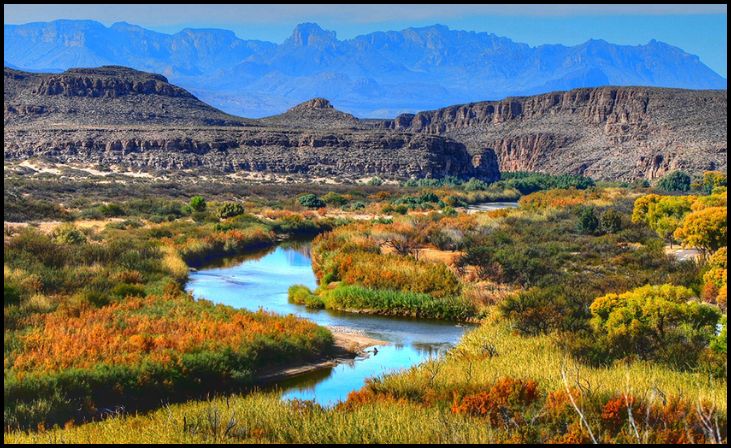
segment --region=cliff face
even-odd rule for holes
[[[498,178],[497,161],[492,150],[471,154],[463,143],[444,137],[364,125],[352,116],[336,110],[325,99],[315,99],[300,105],[281,115],[260,120],[249,120],[227,115],[201,102],[188,92],[168,83],[164,77],[118,67],[104,67],[100,69],[71,70],[59,75],[32,74],[5,69],[4,155],[6,162],[41,157],[54,162],[118,166],[157,171],[202,168],[208,172],[221,174],[246,171],[315,176],[356,178],[376,175],[391,178],[459,176],[494,180]]]
[[[44,156],[56,161],[116,165],[155,170],[202,167],[225,173],[238,170],[354,177],[378,175],[391,178],[457,176],[496,180],[499,170],[583,174],[599,179],[617,180],[654,179],[676,169],[697,173],[727,169],[727,91],[698,91],[636,87],[603,87],[460,105],[431,111],[401,115],[391,120],[361,120],[335,109],[326,99],[318,98],[305,102],[280,115],[254,120],[235,117],[208,106],[183,89],[169,84],[164,77],[121,67],[104,67],[97,69],[77,69],[58,74],[31,74],[5,68],[4,96],[5,160]]]
[[[636,87],[602,87],[462,105],[414,114],[407,114],[383,122],[384,128],[446,136],[462,142],[473,152],[491,149],[496,153],[501,171],[523,170],[556,173],[581,173],[600,179],[615,179],[656,178],[672,170],[681,169],[696,173],[711,169],[725,170],[727,165],[727,91],[698,91]]]

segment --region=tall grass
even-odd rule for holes
[[[582,385],[597,393],[612,394],[625,392],[639,395],[651,390],[657,390],[668,396],[672,395],[709,401],[718,409],[726,413],[727,405],[726,379],[720,380],[701,373],[681,372],[650,362],[635,362],[627,364],[617,364],[611,367],[590,367],[570,360],[558,346],[558,341],[549,335],[530,337],[517,336],[505,324],[484,324],[478,328],[465,335],[459,345],[444,359],[416,367],[402,374],[389,376],[373,385],[376,390],[402,397],[422,397],[429,391],[447,391],[457,389],[469,389],[471,384],[490,384],[503,377],[528,378],[535,380],[544,390],[555,390],[563,388],[562,369],[571,372],[573,378],[580,378]],[[434,370],[438,371],[432,380]]]
[[[608,442],[650,442],[659,440],[709,442],[716,436],[701,433],[695,403],[706,402],[700,412],[711,412],[710,427],[718,430],[721,440],[726,439],[726,382],[717,382],[691,373],[680,373],[647,364],[635,364],[602,369],[578,367],[567,362],[548,336],[526,338],[514,335],[507,327],[485,324],[469,334],[443,360],[433,360],[405,372],[371,382],[360,392],[352,394],[345,404],[326,409],[311,402],[283,401],[275,394],[256,393],[246,396],[232,396],[168,406],[146,415],[111,418],[101,422],[43,432],[5,432],[5,443],[345,443],[475,443],[536,442],[591,443],[591,437],[568,398],[567,389],[598,440]],[[624,394],[631,400],[638,432],[632,430],[623,400]],[[649,421],[643,403],[654,406]],[[533,378],[536,385],[529,381],[504,379],[511,378]],[[693,424],[692,428],[683,429],[685,423]],[[672,427],[663,427],[664,422],[673,423]],[[499,401],[481,401],[483,397]],[[680,393],[685,401],[676,400]]]
[[[356,310],[369,312],[375,314],[461,321],[467,320],[475,316],[476,312],[474,306],[459,297],[455,296],[436,298],[428,294],[379,289],[371,289],[354,285],[342,285],[333,289],[323,291],[322,296],[327,308],[342,310]]]

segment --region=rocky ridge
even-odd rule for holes
[[[654,179],[679,168],[696,174],[706,170],[725,170],[727,166],[727,90],[692,90],[638,87],[601,87],[579,89],[527,97],[519,97],[453,106],[432,111],[401,115],[392,120],[383,120],[383,126],[389,129],[445,136],[463,143],[473,152],[489,149],[495,151],[501,171],[542,171],[552,173],[581,173],[598,179],[629,180],[640,178]]]
[[[61,74],[31,74],[5,68],[4,153],[6,162],[42,158],[55,163],[115,166],[156,171],[204,168],[208,171],[223,174],[241,171],[351,178],[377,175],[392,178],[459,176],[494,180],[499,176],[494,154],[470,154],[462,143],[440,136],[399,131],[362,124],[352,116],[335,110],[328,101],[320,98],[299,105],[281,115],[259,120],[249,120],[227,115],[201,102],[184,90],[170,84],[162,77],[120,67],[103,67],[99,69],[70,70]]]
[[[146,170],[168,170],[202,167],[221,173],[252,171],[355,178],[375,175],[391,178],[459,176],[495,180],[499,171],[541,171],[555,174],[578,173],[609,180],[655,179],[676,168],[699,174],[706,170],[725,170],[727,166],[727,95],[725,90],[698,91],[641,87],[600,87],[466,104],[400,116],[390,120],[361,120],[338,110],[325,98],[314,98],[279,115],[255,120],[231,116],[203,103],[187,91],[167,82],[165,77],[116,66],[93,69],[76,69],[57,74],[34,74],[6,68],[4,87],[4,158],[9,161],[40,157],[59,163],[87,163],[124,166]]]

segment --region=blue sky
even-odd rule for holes
[[[288,37],[296,23],[316,22],[324,28],[335,31],[340,40],[375,31],[397,30],[440,23],[455,29],[490,32],[532,45],[551,43],[574,45],[592,38],[627,45],[645,44],[652,39],[662,41],[699,56],[704,63],[723,76],[727,77],[727,5],[459,5],[163,5],[12,5],[4,4],[4,23],[13,24],[60,19],[93,19],[108,25],[121,20],[162,32],[173,33],[185,28],[221,28],[233,30],[241,39],[260,39],[279,43]]]

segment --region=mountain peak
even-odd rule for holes
[[[318,97],[319,98],[314,98],[299,104],[290,110],[315,110],[332,109],[334,108],[330,102],[330,101],[324,98]]]
[[[331,44],[337,41],[335,32],[322,29],[317,23],[301,23],[296,26],[288,41],[297,47],[316,46],[322,46]]]

